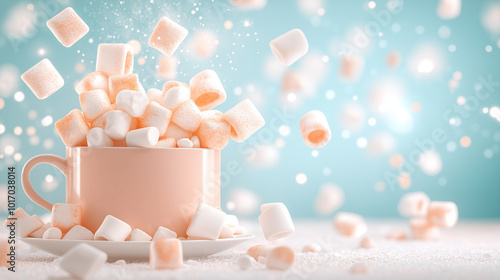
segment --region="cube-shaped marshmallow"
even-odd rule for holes
[[[262,116],[250,99],[246,99],[241,102],[229,110],[223,115],[223,119],[229,123],[232,128],[231,132],[231,136],[235,141],[239,142],[243,142],[259,129],[264,126],[265,122],[264,118]]]
[[[171,56],[177,49],[188,34],[188,30],[183,27],[170,19],[166,17],[162,17],[157,24],[149,40],[149,45],[163,53],[166,56]]]
[[[162,101],[163,106],[174,112],[185,102],[189,100],[191,95],[190,90],[189,88],[181,85],[182,86],[175,86],[168,89],[165,93],[163,99],[163,103]]]
[[[427,219],[429,223],[439,227],[449,228],[454,226],[458,219],[458,210],[457,206],[454,202],[444,201],[432,201],[429,205],[427,215]]]
[[[76,92],[79,94],[83,93],[83,92],[95,90],[99,89],[103,90],[107,92],[109,91],[109,87],[108,83],[109,77],[103,73],[101,72],[96,71],[89,74],[79,82],[75,88]]]
[[[200,109],[202,111],[209,110],[222,103],[226,100],[226,93],[224,88],[216,72],[212,70],[205,70],[195,75],[190,81],[191,98]]]
[[[30,216],[20,207],[16,209],[11,217],[15,217],[17,219],[14,221],[7,219],[5,220],[4,225],[6,227],[11,231],[16,230],[17,234],[16,235],[23,238],[28,236],[37,230],[44,226],[44,223],[38,218],[34,216]]]
[[[231,135],[231,126],[225,120],[221,119],[217,120],[215,119],[210,120],[210,119],[201,122],[200,126],[197,132],[197,136],[199,137],[201,147],[206,148],[212,149],[221,150],[227,145],[230,139]]]
[[[121,220],[111,215],[107,215],[103,221],[101,225],[95,233],[94,240],[120,241],[125,241],[130,234],[132,230],[128,224]]]
[[[88,33],[89,29],[88,25],[85,23],[71,7],[68,7],[46,22],[48,27],[57,39],[62,45],[66,47],[70,47]]]
[[[215,240],[219,237],[221,231],[224,224],[226,214],[219,210],[204,203],[200,203],[200,204],[195,212],[187,229],[186,234],[190,237],[201,238]]]
[[[161,90],[152,88],[147,90],[146,94],[150,103],[154,101],[160,104],[164,103],[163,102],[163,94]]]
[[[50,61],[51,60],[45,58],[36,64],[21,75],[21,78],[35,95],[40,99],[45,99],[58,90],[63,87],[64,81],[62,77],[57,70]]]
[[[85,92],[79,95],[79,99],[82,110],[85,118],[87,122],[91,123],[98,117],[106,112],[111,110],[111,104],[107,93],[103,90],[94,90]]]
[[[160,269],[177,269],[182,267],[183,263],[183,255],[182,244],[180,240],[175,238],[171,238],[167,239],[164,238],[162,239],[153,240],[150,245],[150,267],[155,270]]]
[[[88,244],[83,243],[79,244],[72,248],[63,255],[59,264],[62,269],[66,271],[75,278],[80,279],[91,279],[94,274],[106,263],[107,257],[106,253]]]
[[[192,132],[196,131],[199,127],[201,122],[200,110],[195,104],[193,100],[188,100],[181,105],[173,114],[171,119],[173,123],[174,123],[184,130]]]
[[[103,43],[98,46],[96,65],[96,71],[102,72],[108,76],[128,74],[132,73],[134,60],[133,49],[129,44],[115,44]]]
[[[168,57],[162,56],[158,59],[157,76],[159,77],[167,79],[175,79],[177,75],[177,68],[178,62],[177,58],[173,57]]]
[[[161,135],[162,137],[165,133],[169,124],[172,113],[170,110],[162,106],[154,101],[149,103],[142,117],[142,127],[156,127]]]
[[[192,135],[192,133],[183,129],[171,122],[169,124],[166,132],[163,138],[173,138],[175,141],[176,142],[181,139],[184,138],[190,138]]]
[[[86,146],[87,142],[86,140],[86,136],[90,128],[83,115],[82,112],[77,109],[74,109],[63,118],[59,120],[55,123],[55,127],[58,132],[64,143],[67,147],[82,146]]]
[[[75,204],[55,203],[52,208],[51,219],[51,226],[59,228],[63,234],[67,232],[72,228],[77,225],[81,225],[81,205]]]
[[[109,95],[111,103],[115,103],[117,95],[123,90],[140,91],[139,79],[137,74],[125,74],[123,75],[115,75],[109,77]]]

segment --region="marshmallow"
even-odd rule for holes
[[[61,44],[66,47],[70,47],[88,33],[89,29],[88,25],[87,25],[70,6],[62,11],[52,18],[47,21],[47,26]]]
[[[51,219],[51,226],[59,228],[63,233],[65,233],[75,226],[81,224],[81,205],[75,204],[55,203],[52,208]]]
[[[367,229],[366,223],[363,217],[359,215],[354,213],[344,212],[340,212],[335,215],[334,220],[334,224],[336,229],[342,234],[346,236],[350,236],[357,237],[361,236],[366,233]]]
[[[430,223],[427,219],[423,218],[414,218],[410,220],[410,226],[412,233],[414,239],[425,240],[433,240],[439,238],[440,234],[438,227]]]
[[[10,267],[10,264],[7,262],[10,261],[10,257],[7,255],[10,251],[10,249],[11,245],[8,242],[7,238],[2,236],[0,236],[0,267]]]
[[[170,19],[166,17],[162,17],[157,24],[149,40],[148,44],[152,47],[158,50],[168,57],[172,56],[177,49],[181,43],[186,37],[189,31],[183,27]]]
[[[87,134],[87,141],[88,147],[111,147],[115,146],[113,141],[110,137],[106,135],[103,129],[99,127],[95,127],[95,128],[90,129],[88,133]]]
[[[437,9],[437,13],[440,18],[446,20],[453,19],[459,16],[461,11],[461,0],[440,0]]]
[[[11,217],[15,217],[16,218],[15,222],[16,224],[17,236],[24,238],[28,236],[37,230],[44,226],[44,223],[38,218],[30,216],[20,207],[16,209]],[[11,220],[6,219],[3,226],[8,226]]]
[[[391,51],[387,54],[386,59],[386,65],[390,68],[398,68],[401,63],[402,58],[400,53],[396,51]]]
[[[260,264],[265,265],[266,265],[266,258],[264,257],[259,257],[257,262]]]
[[[247,252],[247,253],[250,257],[254,258],[255,261],[258,261],[259,257],[263,257],[266,258],[269,252],[273,247],[268,245],[262,244],[258,245],[255,245],[249,248]]]
[[[190,94],[191,96],[190,90],[189,88],[185,86],[179,85],[180,86],[175,86],[170,88],[166,91],[164,90],[163,106],[164,106],[172,111],[176,111],[182,104],[190,99]],[[165,85],[164,88],[165,90]]]
[[[366,237],[362,239],[360,243],[360,248],[368,249],[375,248],[376,246],[376,245],[372,238],[368,237]]]
[[[350,269],[350,273],[356,275],[366,274],[367,273],[367,269],[365,265],[362,263],[356,263],[352,265]]]
[[[106,112],[94,120],[91,124],[91,128],[95,128],[98,127],[104,129],[105,129],[106,124],[106,120],[107,112]]]
[[[63,87],[64,81],[62,77],[57,70],[50,61],[51,60],[45,58],[36,64],[21,75],[21,78],[35,95],[39,99],[44,99],[48,97],[58,90]]]
[[[201,122],[200,110],[195,104],[193,100],[188,100],[181,105],[173,114],[171,119],[173,123],[174,123],[184,130],[192,132],[196,131],[199,127]]]
[[[407,194],[402,197],[398,205],[398,210],[401,215],[407,217],[426,217],[430,201],[429,197],[423,192],[413,192]]]
[[[331,137],[331,131],[326,118],[322,111],[314,110],[307,113],[301,118],[300,123],[300,128],[303,139],[306,145],[312,148],[320,148],[325,146],[329,141]]]
[[[402,241],[407,239],[407,235],[405,231],[400,229],[396,229],[389,231],[390,232],[386,235],[386,239]]]
[[[251,257],[247,255],[243,255],[238,258],[237,263],[240,269],[243,270],[247,270],[250,268],[254,267],[255,263],[255,260]]]
[[[274,39],[270,42],[270,46],[273,53],[280,62],[285,66],[289,66],[295,62],[307,53],[308,49],[308,43],[306,38],[303,32],[299,29],[293,29]]]
[[[254,10],[263,9],[267,4],[267,0],[230,0],[229,2],[236,8],[239,10]]]
[[[164,138],[171,138],[175,139],[176,143],[179,139],[186,138],[190,138],[192,135],[192,133],[184,130],[178,126],[173,123],[170,123],[167,128],[167,130],[164,136]]]
[[[457,206],[454,202],[436,201],[432,201],[429,205],[427,215],[427,220],[432,224],[438,227],[442,227],[447,228],[453,227],[456,223],[458,219],[458,210]]]
[[[87,91],[97,90],[100,89],[105,91],[108,92],[109,90],[108,80],[109,80],[108,76],[101,72],[96,71],[89,74],[79,82],[75,88],[76,92],[80,94]]]
[[[150,267],[155,270],[162,269],[177,269],[182,267],[183,263],[183,254],[182,245],[180,240],[175,238],[168,239],[161,239],[153,240],[150,244]]]
[[[224,225],[222,226],[221,232],[218,238],[220,239],[231,238],[233,237],[234,233],[234,229],[228,226]]]
[[[120,92],[125,90],[134,91],[144,92],[143,88],[139,81],[138,74],[125,74],[123,75],[117,75],[109,77],[109,98],[112,103],[117,102],[116,100],[117,96]]]
[[[178,60],[174,57],[167,57],[163,56],[158,59],[157,76],[162,78],[169,79],[175,79],[177,75],[177,70]]]
[[[139,147],[150,148],[154,147],[157,143],[159,139],[159,130],[155,127],[146,127],[144,128],[138,129],[130,131],[126,136],[126,143],[128,147]]]
[[[203,238],[212,240],[216,240],[219,236],[221,232],[225,219],[226,214],[219,210],[204,203],[200,203],[190,222],[186,231],[186,234],[190,237]]]
[[[168,124],[169,124],[172,113],[170,110],[162,106],[158,102],[153,101],[148,104],[144,113],[142,117],[142,127],[157,127],[160,136],[163,136],[167,130]]]
[[[344,193],[342,189],[336,185],[328,183],[322,185],[316,197],[315,204],[316,211],[321,214],[325,215],[329,215],[336,211],[337,209],[341,207],[344,201],[344,197],[345,197]]]
[[[311,243],[304,246],[302,251],[305,253],[317,253],[321,251],[322,250],[321,246],[317,243]]]
[[[270,250],[271,251],[267,254],[266,261],[266,267],[270,269],[281,270],[286,270],[293,266],[295,259],[295,254],[292,248],[285,246],[279,246],[281,247],[276,247]]]
[[[41,227],[35,231],[28,235],[28,237],[37,238],[41,238],[43,237],[43,233],[49,228],[51,227],[51,223],[49,222],[47,223],[46,223]]]
[[[81,243],[71,249],[62,256],[60,261],[59,266],[74,277],[78,279],[90,279],[105,263],[107,259],[107,254],[104,252],[92,246],[85,243]]]
[[[208,110],[206,111],[202,111],[200,115],[202,120],[202,121],[213,120],[221,120],[223,117],[223,113],[217,110]]]
[[[77,109],[74,109],[63,118],[59,120],[55,123],[55,127],[58,132],[64,143],[67,147],[82,146],[86,146],[86,136],[90,128],[88,124],[85,120],[82,112]]]
[[[45,231],[42,237],[44,238],[42,239],[61,239],[63,234],[62,235],[62,231],[58,228],[54,227],[51,227]]]
[[[353,82],[358,80],[363,72],[364,68],[365,61],[362,55],[355,54],[342,55],[340,66],[341,66],[340,73],[341,78],[348,82]]]
[[[111,215],[107,215],[101,225],[96,232],[94,238],[96,240],[119,241],[125,241],[131,232],[132,230],[130,226],[126,223]]]
[[[163,94],[161,90],[152,88],[147,90],[146,94],[150,103],[152,102],[156,102],[160,104],[163,104]]]
[[[173,138],[163,138],[159,140],[155,146],[155,148],[176,148],[177,146],[177,141]]]
[[[195,148],[200,148],[200,141],[198,136],[192,136],[194,137],[190,137],[192,138],[190,139],[193,145],[192,147]]]
[[[241,102],[229,110],[223,115],[223,119],[228,122],[231,126],[231,138],[238,142],[243,142],[259,129],[264,126],[265,120],[257,109],[251,101],[250,99],[246,99]]]
[[[152,239],[153,240],[164,239],[173,238],[177,238],[177,236],[176,232],[162,226],[159,226]]]
[[[139,91],[127,90],[122,90],[116,97],[116,103],[117,109],[126,112],[131,116],[136,118],[143,116],[144,113],[149,103],[147,95]]]
[[[84,92],[79,95],[79,99],[82,110],[86,121],[90,123],[94,121],[98,117],[106,112],[111,110],[111,104],[107,93],[103,90],[94,90],[90,91]]]
[[[294,232],[295,230],[293,222],[286,206],[282,203],[269,203],[261,205],[261,210],[262,214],[258,218],[266,240],[270,241],[274,241],[285,237]]]
[[[150,235],[139,229],[134,229],[131,233],[128,239],[130,241],[151,241],[152,239],[152,237]]]
[[[247,231],[244,227],[237,225],[239,226],[234,227],[234,235],[243,235],[247,233]]]
[[[114,140],[124,140],[128,132],[129,132],[132,121],[132,117],[128,113],[118,110],[114,110],[106,113],[106,117],[105,132],[108,136]]]
[[[103,43],[98,46],[96,65],[96,70],[103,73],[108,76],[128,74],[132,73],[133,69],[133,59],[134,57],[133,52],[133,48],[128,44],[115,44]],[[114,103],[113,99],[110,96],[110,100]]]
[[[177,141],[177,147],[180,148],[193,148],[193,142],[188,138],[182,138]]]
[[[77,225],[72,228],[64,235],[63,239],[66,240],[94,240],[94,234],[88,229],[80,225]]]
[[[227,121],[221,119],[217,120],[214,119],[210,120],[211,119],[202,121],[198,130],[197,135],[200,140],[201,147],[206,148],[212,149],[221,150],[227,145],[230,139],[231,135],[231,127]]]
[[[163,85],[162,90],[163,95],[165,95],[168,90],[174,87],[180,86],[187,87],[185,88],[189,89],[189,86],[187,84],[177,81],[168,81]]]
[[[239,226],[239,222],[237,217],[235,215],[231,215],[227,214],[224,223],[224,225],[230,227],[234,228],[238,226]]]
[[[199,108],[202,111],[208,110],[213,108],[222,103],[226,100],[226,92],[216,72],[212,70],[205,70],[195,75],[191,80],[189,84],[191,91],[191,98]]]

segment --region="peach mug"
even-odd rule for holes
[[[66,159],[53,155],[42,155],[36,156],[27,161],[22,172],[22,185],[27,196],[35,203],[51,211],[52,204],[43,199],[33,190],[29,177],[32,168],[41,163],[52,164],[66,175],[66,203],[82,205],[82,225],[95,233],[107,214],[112,215],[128,223],[133,228],[139,228],[152,236],[160,225],[176,232],[178,236],[186,236],[186,229],[199,203],[203,202],[214,207],[220,208],[220,151],[208,149],[159,148],[152,149],[127,147],[123,148],[114,147],[110,148],[68,147],[66,151]]]

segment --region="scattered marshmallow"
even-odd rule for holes
[[[220,239],[231,238],[234,236],[234,232],[235,232],[233,228],[226,225],[223,225],[221,232],[218,238]]]
[[[98,117],[106,112],[111,110],[111,104],[107,93],[103,90],[94,90],[90,91],[84,92],[79,95],[79,99],[82,110],[86,121],[90,123],[94,121]]]
[[[234,235],[243,235],[247,233],[247,232],[246,228],[243,227],[239,225],[235,227],[234,228]]]
[[[177,147],[180,148],[193,148],[193,142],[188,138],[182,138],[177,141]]]
[[[169,239],[161,239],[153,240],[150,245],[150,267],[155,270],[162,269],[177,269],[183,267],[183,255],[182,244],[180,240],[175,238],[171,238]]]
[[[52,18],[47,21],[47,26],[62,45],[66,47],[70,47],[88,33],[89,29],[88,25],[87,25],[70,6],[62,11]]]
[[[153,240],[164,239],[173,238],[177,238],[177,236],[176,232],[162,226],[160,226],[155,233],[152,239]]]
[[[122,221],[117,218],[110,215],[107,215],[101,225],[96,232],[94,238],[96,240],[119,241],[125,241],[130,234],[132,230],[130,226],[126,223]]]
[[[266,258],[269,252],[273,247],[268,245],[262,244],[258,245],[255,245],[249,248],[247,252],[247,256],[248,255],[254,259],[256,261],[258,261],[259,257],[263,257]]]
[[[280,62],[285,66],[289,66],[295,62],[306,54],[308,50],[308,44],[307,39],[304,34],[300,29],[293,29],[274,39],[270,42],[270,46],[273,53]]]
[[[231,136],[231,127],[228,122],[222,119],[217,120],[215,119],[210,119],[206,120],[202,120],[202,121],[197,132],[199,139],[201,147],[206,148],[212,149],[221,150],[228,144]]]
[[[89,74],[79,82],[75,88],[76,92],[80,94],[87,91],[98,90],[98,89],[103,90],[107,92],[109,91],[108,76],[101,72],[97,71],[96,71]]]
[[[363,217],[359,215],[354,213],[344,212],[340,212],[335,215],[334,220],[334,224],[336,229],[342,234],[346,236],[350,236],[357,237],[361,236],[366,233],[367,229],[366,223]]]
[[[331,131],[327,120],[325,116],[322,112],[317,110],[314,110],[307,113],[301,118],[300,123],[300,128],[303,139],[306,145],[312,148],[320,148],[325,146],[329,141],[331,137]]]
[[[436,226],[430,223],[427,219],[423,218],[414,218],[410,220],[410,226],[412,233],[414,239],[423,240],[433,240],[438,239],[440,235],[439,228]]]
[[[163,136],[167,130],[168,125],[170,121],[173,112],[157,103],[158,102],[153,101],[148,104],[142,116],[142,127],[157,127],[160,136]]]
[[[162,78],[169,79],[175,79],[177,75],[177,71],[178,61],[175,57],[167,57],[163,56],[158,59],[157,72],[157,76]]]
[[[124,140],[129,132],[132,121],[132,117],[128,113],[118,110],[114,110],[106,113],[106,122],[104,131],[108,136],[114,140]]]
[[[103,43],[98,46],[96,65],[96,70],[103,73],[108,76],[128,74],[132,73],[133,69],[133,64],[134,60],[133,49],[129,44],[115,44]],[[113,102],[112,98],[109,99]]]
[[[165,89],[165,85],[164,88],[164,95],[162,104],[168,109],[172,111],[176,111],[182,104],[190,99],[190,97],[191,93],[189,88],[185,86],[179,85],[180,86],[176,86],[169,88],[166,92]]]
[[[131,233],[128,239],[130,241],[151,241],[152,239],[152,237],[150,235],[139,229],[134,229]]]
[[[186,131],[181,128],[173,123],[170,123],[167,128],[167,130],[164,136],[166,138],[173,138],[176,142],[180,139],[185,138],[190,138],[192,135],[192,133],[188,131]]]
[[[41,227],[35,231],[28,235],[28,237],[35,238],[42,238],[43,236],[43,234],[47,229],[51,227],[51,223],[49,222],[47,223],[46,223]]]
[[[55,123],[55,127],[58,132],[64,143],[67,147],[82,146],[86,146],[86,136],[90,128],[88,124],[85,120],[83,115],[81,111],[77,109],[74,109],[63,118],[59,120]]]
[[[216,240],[219,236],[221,232],[222,228],[224,224],[226,214],[219,210],[204,203],[201,202],[193,216],[189,225],[185,233],[190,237],[203,238],[212,240]]]
[[[247,255],[243,255],[238,258],[237,263],[240,269],[243,270],[247,270],[255,266],[255,260],[251,257]]]
[[[18,207],[14,212],[12,216],[16,218],[15,224],[15,229],[17,232],[17,236],[24,238],[28,236],[45,225],[39,218],[29,216],[22,208]],[[3,226],[9,227],[9,224],[13,221],[6,219]],[[8,229],[13,230],[14,228],[10,228]]]
[[[81,211],[82,213],[81,205],[75,204],[55,203],[52,208],[51,219],[51,226],[59,228],[63,234],[67,232],[72,228],[77,225],[81,225]]]
[[[447,228],[453,227],[456,223],[458,219],[458,210],[457,206],[454,202],[438,201],[432,201],[429,205],[427,216],[427,220],[432,224],[438,227],[442,227]]]
[[[267,255],[266,260],[266,267],[270,269],[281,270],[286,270],[292,267],[295,261],[295,254],[292,248],[285,246],[279,246],[271,249]]]
[[[231,136],[235,141],[239,142],[243,142],[259,129],[264,126],[265,122],[264,118],[262,116],[250,99],[246,99],[241,102],[229,110],[223,115],[223,119],[229,123],[232,128],[231,132]]]
[[[354,82],[358,80],[361,76],[363,72],[365,64],[364,56],[357,54],[349,54],[347,55],[343,55],[341,59],[340,68],[340,77],[347,82]]]
[[[360,248],[368,249],[375,248],[376,246],[376,245],[372,238],[368,237],[366,237],[362,239],[360,243]]]
[[[317,253],[321,251],[322,250],[321,246],[317,243],[311,243],[304,246],[302,251],[305,253]]]
[[[87,143],[88,147],[111,147],[115,146],[113,141],[110,137],[106,135],[103,129],[99,127],[95,127],[91,129],[90,129],[88,133],[87,134]]]
[[[336,211],[337,209],[341,207],[344,202],[345,195],[342,189],[338,186],[330,183],[325,183],[327,184],[322,185],[316,197],[315,204],[316,211],[321,214],[325,215],[329,215]]]
[[[66,240],[94,240],[94,234],[88,229],[80,225],[77,225],[72,228],[64,235],[63,239]]]
[[[177,146],[177,141],[173,138],[163,138],[159,140],[155,146],[155,148],[176,148]]]
[[[260,256],[259,255],[258,260],[257,262],[262,265],[266,265],[266,260],[268,260],[264,257]]]
[[[222,103],[226,100],[226,92],[216,72],[212,70],[205,70],[195,75],[190,81],[191,98],[199,108],[202,111],[208,110],[213,108]]]
[[[446,20],[453,19],[459,16],[461,12],[461,0],[440,0],[437,9],[437,13],[440,18]]]
[[[168,57],[172,56],[177,49],[188,34],[188,30],[178,24],[167,17],[162,17],[157,24],[148,42],[150,46],[158,50]]]
[[[155,127],[146,127],[144,128],[138,129],[130,131],[126,136],[126,143],[128,147],[139,147],[150,148],[154,147],[157,143],[159,139],[159,130]]]
[[[407,233],[403,230],[399,229],[395,229],[390,231],[389,232],[386,236],[387,239],[394,240],[402,241],[407,239]]]
[[[161,90],[152,88],[146,92],[146,94],[150,103],[155,102],[160,103],[158,104],[163,104],[163,94]]]
[[[199,127],[201,122],[200,110],[195,104],[193,100],[188,100],[181,105],[173,114],[171,119],[173,123],[177,125],[181,128],[187,131],[192,132],[196,131]]]
[[[80,279],[89,279],[106,263],[107,257],[106,253],[92,246],[85,243],[81,243],[83,244],[79,244],[68,251],[62,256],[60,261],[59,266],[74,277]]]
[[[58,228],[54,227],[51,227],[45,231],[42,237],[44,239],[61,239],[63,234],[62,235],[62,231]]]
[[[292,219],[286,206],[282,203],[270,203],[261,205],[261,214],[258,219],[264,234],[266,240],[270,241],[274,241],[285,237],[289,235],[295,231],[295,228]]]
[[[125,90],[137,92],[144,92],[141,89],[142,85],[139,83],[139,79],[137,74],[126,74],[122,75],[115,75],[109,77],[109,98],[112,103],[118,102],[117,99],[118,94]]]
[[[63,87],[64,81],[62,77],[57,70],[50,61],[51,60],[45,58],[36,64],[21,75],[21,78],[35,95],[39,99],[44,99],[48,97],[58,90]]]
[[[402,197],[398,205],[398,210],[401,215],[407,217],[426,217],[430,201],[430,199],[425,193],[421,192],[413,192],[407,194]]]

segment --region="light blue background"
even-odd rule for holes
[[[166,80],[157,81],[153,74],[159,52],[146,45],[149,35],[160,16],[178,17],[179,22],[190,31],[190,36],[200,29],[210,29],[216,33],[219,41],[215,56],[203,60],[187,53],[189,36],[176,54],[180,61],[178,79],[187,83],[190,77],[203,69],[212,68],[219,74],[228,93],[227,101],[216,109],[225,111],[249,95],[261,97],[261,102],[256,102],[267,121],[262,137],[256,136],[241,145],[233,141],[223,150],[223,171],[228,163],[235,161],[241,165],[241,171],[229,178],[223,186],[223,209],[235,188],[245,188],[255,193],[262,202],[283,201],[293,216],[299,218],[318,218],[314,210],[314,200],[321,185],[330,182],[342,186],[346,199],[341,210],[356,212],[368,217],[397,217],[397,201],[407,191],[425,191],[433,200],[450,200],[456,202],[462,218],[500,218],[500,123],[481,111],[482,107],[500,106],[500,92],[499,88],[455,128],[442,118],[443,111],[454,106],[458,96],[472,96],[480,76],[500,81],[500,52],[497,46],[497,37],[490,35],[479,20],[488,1],[463,1],[462,14],[454,20],[442,20],[436,14],[437,1],[405,1],[401,13],[392,14],[389,25],[381,29],[382,36],[373,38],[369,50],[364,53],[366,64],[361,78],[355,83],[344,83],[338,78],[339,58],[333,51],[332,44],[343,40],[348,30],[374,22],[374,18],[367,6],[367,1],[324,1],[325,16],[307,16],[300,12],[296,1],[271,1],[262,11],[236,11],[225,1],[180,1],[92,1],[39,1],[2,1],[0,15],[2,27],[0,42],[0,65],[12,64],[22,73],[43,58],[49,58],[65,79],[65,86],[46,100],[38,100],[20,79],[16,89],[1,94],[6,106],[0,110],[0,121],[7,129],[0,137],[1,153],[6,145],[14,143],[22,157],[18,163],[6,154],[0,164],[0,184],[5,188],[7,166],[16,165],[19,183],[21,169],[26,160],[38,154],[49,153],[65,156],[63,143],[55,133],[53,124],[47,127],[41,126],[41,119],[48,114],[56,121],[73,109],[79,107],[78,97],[73,88],[74,83],[94,70],[97,45],[103,42],[126,42],[133,38],[142,42],[142,51],[137,55],[134,72],[139,74],[146,89],[152,87],[160,88]],[[309,98],[294,112],[288,125],[291,131],[285,138],[269,125],[275,116],[274,110],[279,110],[280,80],[270,79],[265,71],[265,64],[272,55],[268,44],[273,38],[293,28],[302,29],[308,40],[310,53],[316,52],[329,57],[327,77],[319,84],[314,97]],[[377,118],[377,125],[367,126],[347,139],[341,138],[340,110],[342,105],[357,95],[360,106],[367,107],[367,95],[375,81],[387,76],[394,77],[404,83],[406,90],[405,99],[407,103],[420,102],[423,110],[412,114],[414,125],[408,133],[398,133],[367,110],[367,116]],[[436,147],[444,162],[440,175],[427,176],[417,168],[411,173],[412,184],[409,190],[388,186],[384,191],[375,191],[374,186],[388,171],[396,174],[387,161],[391,153],[380,156],[370,156],[355,144],[358,137],[368,137],[378,132],[388,132],[397,142],[395,151],[406,157],[416,149],[415,140],[429,138],[436,127],[444,129],[448,140]],[[90,33],[70,48],[62,47],[44,24],[43,15],[52,16],[66,6],[72,6],[90,28]],[[313,157],[312,152],[302,141],[298,121],[303,114],[314,109],[322,110],[328,118],[332,131],[332,140]],[[31,33],[14,47],[4,30],[6,17],[17,7],[26,7],[30,2],[41,16]],[[406,66],[413,52],[423,43],[431,43],[441,52],[442,70],[428,78],[416,78]],[[54,167],[42,166],[33,171],[32,181],[41,194],[51,202],[64,201],[64,178]],[[273,145],[277,138],[285,140],[285,147],[276,149],[279,153],[279,162],[273,166],[260,168],[248,165],[240,149],[247,149],[252,142]],[[23,193],[18,182],[17,204],[32,213],[42,214],[47,212],[30,202]],[[404,59],[399,70],[390,70],[385,64],[385,57],[390,50],[398,50]],[[60,183],[54,191],[46,191],[39,187],[48,172]],[[448,82],[455,71],[460,71],[463,77],[455,93],[449,93]],[[41,142],[33,146],[26,132],[27,126],[34,126]],[[438,29],[446,25],[451,31],[451,36],[445,39],[438,37]],[[472,139],[472,145],[464,150],[458,143],[465,134]],[[307,184],[298,185],[294,177],[301,171],[308,176]],[[24,101],[16,103],[12,94],[21,90],[25,95]],[[375,13],[386,9],[386,1],[376,1]],[[446,149],[447,142],[457,143],[457,151],[451,152]],[[81,61],[85,67],[84,73],[76,73],[75,65]],[[230,30],[224,29],[223,23],[230,19],[235,26]],[[336,92],[333,100],[325,99],[325,93],[329,90]],[[43,144],[48,138],[54,141],[53,147],[47,150]],[[15,136],[13,130],[17,126],[24,128],[21,136]],[[146,66],[137,65],[138,57],[146,57]],[[33,121],[27,116],[32,109],[38,113]],[[485,149],[494,153],[491,158],[484,157]],[[416,34],[417,25],[423,27],[423,34]],[[450,43],[456,46],[455,53],[448,50]],[[44,3],[50,3],[51,10],[43,10]],[[298,70],[300,61],[289,68]],[[493,46],[491,52],[484,51],[487,45]],[[324,174],[324,168],[330,168],[331,174]],[[393,32],[397,25],[401,27],[399,32]],[[40,49],[46,50],[44,55],[39,54]]]

